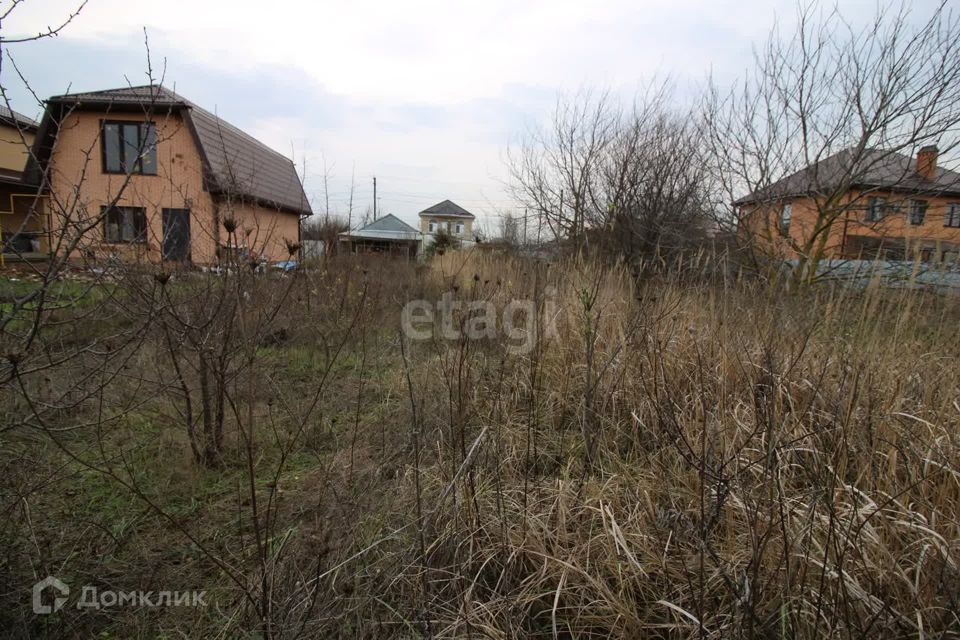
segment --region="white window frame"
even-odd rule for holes
[[[431,220],[428,223],[428,232],[430,233],[434,233],[435,231],[435,225],[436,225],[435,221]]]
[[[456,232],[458,235],[463,234],[464,230],[464,223],[462,222],[457,222],[456,225]]]

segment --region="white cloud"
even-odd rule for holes
[[[495,95],[510,83],[557,85],[603,79],[626,83],[661,66],[699,72],[709,64],[706,54],[719,58],[766,28],[773,16],[773,7],[704,1],[689,3],[559,0],[452,2],[448,0],[320,2],[273,1],[269,3],[216,0],[167,0],[162,7],[148,2],[92,0],[64,35],[108,44],[115,35],[126,37],[145,28],[163,36],[162,48],[210,67],[234,73],[274,64],[299,68],[332,92],[375,100],[422,100],[451,104],[481,96]],[[24,3],[3,26],[8,31],[35,30],[67,13],[77,0],[54,0],[44,3]],[[710,30],[727,32],[735,41],[716,43]],[[707,25],[699,39],[689,25]]]
[[[433,198],[460,198],[465,207],[491,212],[509,200],[499,183],[506,173],[500,159],[511,133],[517,133],[525,119],[546,115],[555,91],[584,85],[612,86],[623,94],[656,73],[671,75],[680,87],[703,79],[711,69],[721,77],[737,75],[750,63],[751,47],[765,39],[776,16],[789,25],[796,1],[691,0],[687,2],[620,0],[489,0],[454,2],[447,0],[350,0],[328,1],[167,0],[160,5],[142,0],[92,0],[59,39],[90,47],[131,51],[147,28],[156,64],[165,56],[170,62],[169,84],[209,108],[221,107],[221,114],[284,153],[294,150],[308,160],[308,189],[318,192],[321,152],[335,168],[338,197],[346,193],[352,165],[363,194],[372,173],[382,174],[383,206],[410,219]],[[3,24],[5,34],[38,32],[68,15],[80,0],[25,1]],[[100,68],[81,78],[52,78],[49,86],[91,89],[122,85],[125,69]],[[846,15],[865,16],[875,11],[871,0],[842,2]],[[243,97],[223,95],[230,84],[246,88]],[[44,43],[32,43],[24,50],[42,58]],[[44,71],[62,75],[62,66],[49,64]]]

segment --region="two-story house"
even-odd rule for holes
[[[287,259],[289,247],[299,244],[300,218],[312,212],[293,162],[214,114],[161,86],[152,85],[56,96],[48,99],[26,171],[27,179],[39,185],[46,195],[52,252],[150,262],[170,261],[212,264],[231,254],[266,260]]]
[[[920,259],[924,261],[956,261],[960,255],[960,173],[938,166],[939,152],[936,146],[924,146],[914,157],[879,149],[843,150],[734,202],[740,212],[740,231],[754,239],[760,247],[791,259],[801,256],[835,259]]]
[[[421,231],[429,244],[436,233],[443,232],[449,233],[453,237],[462,241],[471,241],[473,237],[473,223],[476,216],[449,200],[445,200],[424,210],[419,213]]]
[[[0,105],[0,234],[3,259],[35,257],[42,257],[46,248],[45,226],[36,188],[23,182],[23,174],[38,125],[36,121]]]

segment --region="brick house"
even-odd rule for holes
[[[47,196],[52,252],[150,262],[170,261],[209,264],[219,261],[227,251],[269,260],[287,259],[289,244],[299,244],[300,219],[312,212],[292,161],[227,122],[164,87],[154,85],[56,96],[48,100],[24,178],[38,185]]]
[[[960,257],[960,173],[938,166],[939,152],[936,146],[927,146],[920,149],[915,157],[877,149],[868,149],[859,154],[852,150],[841,151],[736,201],[740,214],[740,232],[749,235],[764,249],[771,249],[788,259],[823,246],[821,257],[835,259],[913,259],[954,262]]]

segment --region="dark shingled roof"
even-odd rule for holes
[[[928,180],[916,172],[916,159],[899,153],[875,149],[866,149],[858,157],[853,149],[845,149],[782,179],[765,188],[737,200],[734,204],[739,205],[798,196],[811,195],[838,187],[847,185],[851,188],[888,189],[893,191],[910,192],[949,196],[960,195],[960,174],[938,166],[934,180]]]
[[[445,200],[424,210],[419,215],[430,215],[459,217],[473,219],[476,217],[471,213],[449,200]]]
[[[204,162],[205,184],[212,193],[230,193],[252,198],[265,206],[274,206],[293,213],[309,215],[312,211],[292,161],[224,120],[164,87],[153,85],[55,96],[48,100],[38,140],[53,135],[56,123],[52,122],[51,107],[62,107],[84,109],[110,110],[119,112],[181,110],[197,141]],[[49,156],[52,140],[46,140],[35,153],[43,163]]]
[[[0,105],[0,121],[23,130],[35,132],[40,124],[30,118],[3,105]]]

